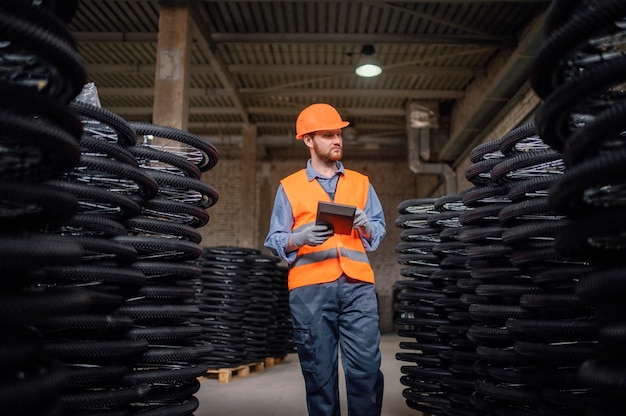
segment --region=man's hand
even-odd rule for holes
[[[329,237],[333,235],[333,230],[326,225],[317,225],[311,224],[296,232],[292,233],[291,237],[291,241],[295,248],[301,248],[303,245],[316,246],[323,244]]]
[[[371,235],[372,229],[365,212],[357,208],[355,214],[353,224],[353,228],[358,230],[361,235],[366,238]]]

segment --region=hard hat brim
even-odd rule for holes
[[[313,131],[331,130],[342,129],[346,127],[351,123],[343,120],[341,123],[330,125],[325,126],[312,131],[303,132],[297,135],[296,134],[296,139],[301,140],[305,135],[315,132]]]

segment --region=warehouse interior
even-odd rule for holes
[[[120,264],[99,257],[110,248],[94,243],[93,236],[116,235],[118,225],[57,224],[59,214],[27,213],[23,222],[4,214],[6,255],[0,254],[0,271],[28,276],[29,286],[10,286],[18,301],[30,302],[33,288],[71,286],[90,275],[107,293],[120,285],[99,276],[105,270],[136,279],[140,269],[147,283],[138,296],[127,296],[118,310],[124,318],[113,331],[68,327],[43,315],[69,315],[66,309],[40,309],[27,319],[12,311],[3,323],[8,328],[19,322],[14,339],[33,341],[19,326],[25,323],[42,332],[42,349],[69,362],[70,369],[112,366],[106,359],[87,360],[60,341],[65,336],[105,339],[133,320],[131,356],[146,350],[130,373],[119,378],[136,397],[120,405],[111,397],[90,396],[101,381],[74,382],[55,404],[59,388],[46,393],[51,404],[42,415],[77,415],[252,414],[274,416],[306,414],[304,384],[292,340],[285,334],[284,292],[271,288],[272,308],[281,307],[278,324],[269,325],[283,348],[259,346],[267,335],[253,332],[266,314],[265,281],[286,278],[287,265],[264,246],[276,193],[282,178],[305,167],[310,152],[296,136],[296,116],[311,103],[329,103],[351,124],[343,129],[343,166],[367,175],[383,206],[387,237],[368,257],[374,272],[385,377],[383,416],[617,415],[624,385],[615,378],[626,373],[617,352],[624,343],[613,282],[623,274],[622,182],[623,113],[625,7],[619,1],[563,0],[116,0],[38,1],[26,6],[12,0],[0,8],[0,41],[0,77],[6,95],[0,110],[8,150],[31,127],[9,120],[19,111],[36,113],[38,120],[74,122],[60,110],[44,111],[30,91],[16,94],[15,83],[62,101],[81,118],[82,145],[64,159],[58,147],[36,143],[55,155],[28,157],[55,168],[33,170],[34,179],[76,195],[80,213],[96,214],[91,200],[122,207],[110,217],[129,230],[112,239],[132,246],[135,253],[115,252]],[[32,233],[31,221],[43,234],[71,234],[83,251],[81,260],[50,260],[43,273],[13,252],[23,245],[15,231]],[[150,159],[145,147],[164,150],[159,141],[177,141],[176,156],[186,146],[201,148],[202,160],[173,161],[201,197],[187,215],[156,204],[198,195],[184,194]],[[97,159],[103,155],[152,172],[132,179],[140,185],[110,189],[124,197],[85,194],[85,183],[110,186],[110,176],[127,174]],[[259,280],[218,301],[225,282],[208,282],[193,274],[228,276],[228,286],[246,279],[229,273],[236,268]],[[176,297],[180,315],[151,316],[136,299],[163,300]],[[145,368],[197,371],[194,381],[153,381]],[[161,351],[189,346],[195,330],[206,345],[193,345],[189,360],[157,358]],[[19,169],[0,168],[5,183],[0,190],[8,206],[17,195],[9,183],[19,177]],[[244,347],[223,344],[245,332],[250,355],[241,367],[230,362]],[[198,270],[157,271],[152,262],[190,260]],[[98,146],[90,135],[93,129],[129,152]],[[69,74],[85,84],[79,95],[71,81],[57,88],[53,81]],[[363,77],[355,70],[363,61],[380,67],[377,74]],[[185,225],[167,231],[150,229],[155,219]],[[183,296],[194,290],[200,305],[197,316]],[[86,268],[80,278],[61,267],[65,261]],[[200,356],[215,347],[215,359],[199,370]],[[186,240],[179,254],[164,242],[169,238]],[[14,415],[34,414],[28,404],[19,411],[8,405]],[[158,292],[175,280],[176,294]],[[46,12],[58,14],[59,22],[45,23]],[[165,236],[163,247],[142,240]],[[166,396],[179,389],[195,399]],[[346,415],[345,386],[341,385],[342,413]],[[38,80],[37,64],[51,71]],[[244,304],[240,298],[247,289],[256,290]],[[173,334],[179,321],[189,335]],[[118,387],[108,380],[103,391],[111,392]],[[607,230],[601,214],[616,226]],[[0,408],[11,399],[0,393]],[[597,351],[608,352],[604,360],[596,360]],[[43,46],[32,46],[39,35]]]
[[[416,1],[401,2],[369,1],[139,1],[114,2],[83,0],[69,25],[87,69],[88,79],[96,85],[102,106],[126,119],[175,126],[209,139],[220,151],[220,161],[206,179],[220,191],[220,202],[210,209],[211,221],[203,230],[203,245],[227,244],[262,249],[278,180],[304,165],[308,153],[295,138],[295,119],[299,111],[313,102],[330,102],[351,124],[344,136],[346,166],[369,175],[383,202],[388,225],[397,215],[396,206],[406,198],[447,195],[471,186],[462,175],[471,149],[481,142],[498,137],[527,119],[540,103],[528,84],[529,71],[543,36],[543,22],[549,1]],[[390,226],[384,245],[372,254],[383,311],[391,311],[391,288],[400,271],[393,254],[399,233]],[[373,45],[384,72],[376,78],[360,78],[353,72],[364,45]],[[436,118],[437,128],[412,129],[410,119],[424,108]],[[156,70],[181,71],[187,78],[176,83],[159,79]],[[158,62],[161,54],[179,55],[181,68],[169,68],[169,61]],[[390,313],[383,312],[383,331],[393,330]]]

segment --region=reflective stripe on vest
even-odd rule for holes
[[[373,283],[374,275],[358,232],[354,230],[351,235],[343,235],[337,234],[327,240],[324,244],[314,247],[304,245],[298,251],[296,260],[290,265],[288,282],[290,290],[297,287],[334,281],[343,274],[355,279]],[[294,217],[293,231],[315,221],[317,206],[318,201],[330,201],[330,197],[316,180],[308,181],[305,170],[301,170],[280,181],[291,205]],[[363,209],[367,199],[369,187],[369,181],[367,177],[355,171],[346,170],[344,175],[339,177],[334,202],[351,205]]]

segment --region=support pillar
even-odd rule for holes
[[[156,64],[154,104],[153,105],[153,123],[177,128],[187,131],[189,111],[189,83],[192,21],[190,15],[191,11],[189,5],[184,2],[174,2],[170,4],[162,1],[160,9]]]
[[[241,208],[239,214],[239,222],[240,226],[239,235],[239,244],[244,247],[255,248],[256,212],[256,184],[257,126],[245,125],[242,131],[241,173],[241,179],[242,183],[241,190]]]

